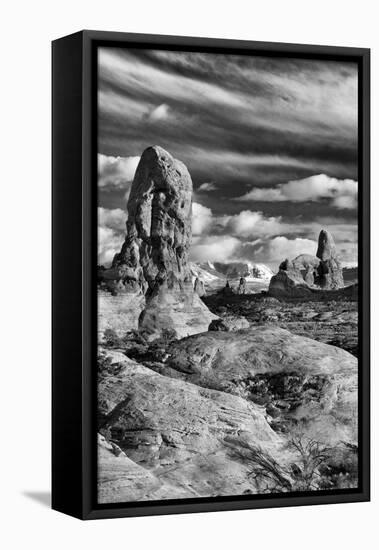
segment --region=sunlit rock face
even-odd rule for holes
[[[132,185],[127,207],[128,215],[125,241],[120,252],[114,258],[111,270],[102,274],[113,294],[125,294],[125,300],[130,300],[134,294],[143,296],[145,303],[137,319],[139,328],[150,340],[168,331],[179,337],[185,336],[206,330],[210,322],[215,316],[209,312],[193,288],[188,255],[191,242],[192,198],[192,181],[186,166],[159,146],[146,148],[142,155]],[[120,319],[115,324],[120,325]],[[125,323],[125,332],[128,328]]]
[[[191,227],[192,181],[186,166],[160,147],[156,146],[145,150],[136,171],[127,206],[128,215],[126,239],[121,251],[112,262],[114,266],[126,265],[134,271],[134,280],[147,285],[150,290],[166,281],[174,287],[180,288],[180,284],[190,280],[188,254],[191,241]],[[127,276],[132,279],[132,272]]]

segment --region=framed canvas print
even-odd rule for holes
[[[369,49],[363,49],[85,31],[53,41],[53,508],[83,519],[363,501],[369,500]]]

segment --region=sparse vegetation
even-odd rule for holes
[[[294,460],[287,465],[283,466],[276,461],[271,455],[260,447],[254,447],[248,444],[234,441],[229,441],[233,454],[249,464],[251,469],[250,475],[254,480],[260,493],[273,493],[306,491],[356,487],[357,483],[356,475],[357,469],[356,459],[357,450],[354,446],[348,445],[328,447],[317,441],[304,437],[296,436],[291,439],[287,446],[287,450],[293,453]]]

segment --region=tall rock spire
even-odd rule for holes
[[[126,239],[119,254],[115,255],[112,266],[113,272],[118,274],[117,295],[125,292],[142,294],[145,299],[145,305],[138,319],[138,326],[152,339],[167,331],[179,337],[206,331],[214,316],[200,299],[197,292],[194,292],[188,258],[191,241],[192,201],[192,180],[185,165],[159,146],[146,148],[142,155],[132,185],[127,207],[128,214]]]
[[[342,267],[338,256],[336,246],[333,237],[330,232],[324,229],[320,231],[318,242],[318,247],[316,256],[321,260],[317,269],[318,273],[318,284],[323,288],[328,290],[331,289],[336,289],[344,287],[344,283]]]

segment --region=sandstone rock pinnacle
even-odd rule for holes
[[[320,232],[318,240],[318,247],[317,251],[316,256],[322,261],[328,260],[332,258],[336,258],[337,254],[336,246],[333,237],[329,231],[323,229]]]
[[[146,148],[142,155],[132,185],[127,207],[128,212],[127,233],[124,245],[114,261],[114,266],[126,265],[133,271],[127,276],[147,286],[151,292],[156,284],[160,285],[165,281],[171,286],[180,286],[180,284],[191,280],[188,262],[188,254],[191,241],[191,226],[192,182],[189,172],[183,163],[175,159],[167,152],[159,146]]]
[[[165,331],[174,332],[178,338],[206,330],[211,320],[215,317],[207,308],[193,288],[188,256],[191,240],[192,200],[192,181],[186,166],[159,146],[152,146],[144,151],[139,162],[132,185],[127,207],[128,215],[126,238],[121,250],[114,258],[111,271],[118,274],[119,279],[114,291],[118,294],[125,292],[141,294],[145,297],[145,304],[138,317],[139,328],[144,331],[149,338],[159,337]],[[106,275],[102,274],[104,280]]]
[[[319,236],[316,256],[321,260],[317,269],[318,273],[318,284],[323,288],[327,290],[331,290],[345,287],[344,283],[342,267],[338,257],[335,243],[332,234],[325,230],[321,230]]]

